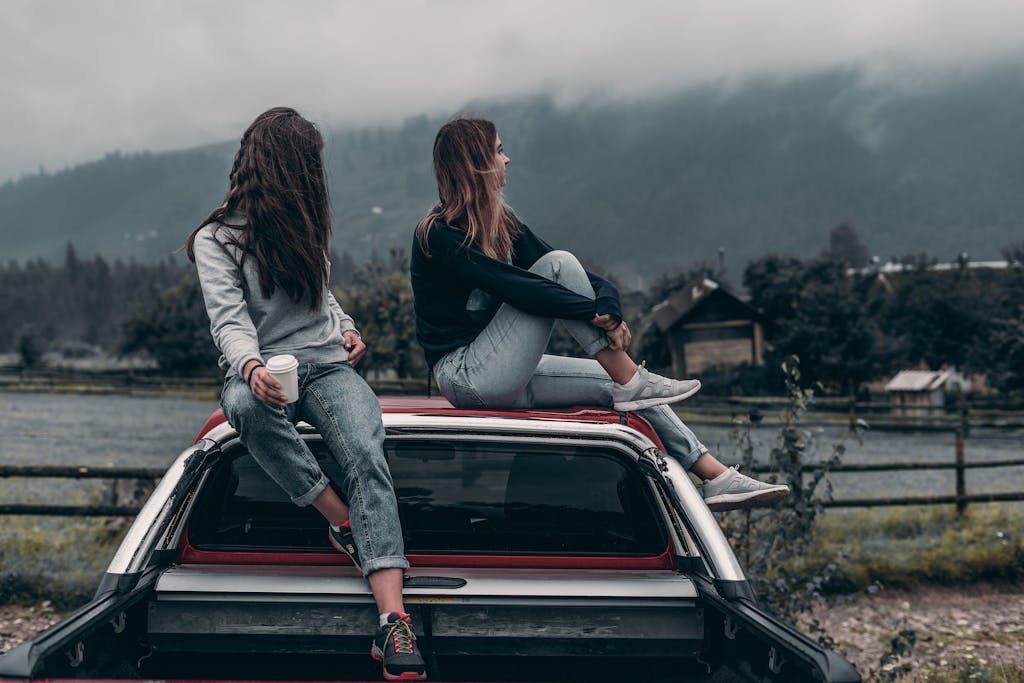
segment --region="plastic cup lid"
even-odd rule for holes
[[[272,373],[283,373],[288,372],[296,368],[298,364],[297,360],[293,355],[287,354],[273,356],[267,360],[266,365],[267,370]]]

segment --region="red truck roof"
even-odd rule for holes
[[[503,417],[523,419],[577,421],[595,423],[620,423],[635,429],[649,438],[662,449],[663,447],[654,430],[646,420],[634,413],[619,413],[607,408],[595,406],[577,406],[562,408],[530,409],[470,409],[453,407],[444,397],[402,396],[383,396],[378,398],[384,414],[448,415],[460,416]],[[226,421],[222,409],[217,409],[204,423],[197,436],[196,441],[202,438],[212,429]]]
[[[456,408],[442,397],[402,396],[383,396],[378,398],[384,414],[469,416],[545,420],[572,421],[584,423],[624,424],[640,432],[652,440],[660,448],[664,448],[654,431],[646,420],[634,413],[622,413],[596,406],[578,406],[553,409],[515,409],[479,410]],[[516,556],[408,555],[410,562],[415,566],[489,566],[537,568],[666,568],[672,566],[671,547],[667,545],[663,552],[652,557],[615,558]],[[182,537],[180,560],[187,563],[210,564],[268,564],[333,565],[348,562],[337,553],[268,553],[209,551],[201,550],[192,546],[187,528]],[[219,408],[207,419],[196,438],[196,442],[210,431],[227,420]]]

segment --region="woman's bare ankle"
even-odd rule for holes
[[[701,455],[690,469],[691,472],[699,477],[703,480],[711,480],[723,473],[728,469],[710,453],[705,453]]]
[[[598,352],[594,357],[602,367],[608,374],[612,380],[620,385],[625,384],[633,378],[637,370],[637,365],[629,356],[625,351],[608,349],[607,348]]]
[[[332,526],[340,526],[349,519],[349,509],[340,499],[331,487],[327,486],[321,493],[312,503],[313,507],[317,509]]]

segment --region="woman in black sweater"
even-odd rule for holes
[[[714,511],[768,504],[788,495],[787,486],[765,484],[723,466],[666,405],[689,397],[700,389],[699,381],[667,379],[636,365],[626,352],[632,336],[622,316],[618,293],[613,284],[586,270],[571,253],[554,250],[519,221],[502,196],[508,158],[492,121],[459,117],[444,125],[436,136],[433,155],[440,201],[417,225],[411,263],[418,338],[442,394],[455,406],[479,408],[561,407],[584,404],[602,405],[621,411],[636,410],[652,424],[669,453],[687,469],[705,480],[704,499]],[[569,358],[544,354],[556,319],[561,321],[589,358]]]

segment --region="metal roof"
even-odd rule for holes
[[[720,287],[718,283],[708,278],[703,278],[689,283],[675,291],[665,300],[654,306],[650,315],[662,333],[666,331],[701,301]]]
[[[644,434],[660,445],[649,423],[636,412],[620,413],[606,407],[582,405],[553,408],[518,409],[512,408],[478,409],[453,407],[444,397],[404,396],[379,396],[379,401],[383,415],[404,415],[437,416],[448,418],[468,417],[473,418],[504,418],[524,420],[563,421],[576,423],[615,424],[625,425]],[[206,420],[195,439],[197,442],[213,429],[226,422],[223,410],[218,408]]]
[[[949,370],[936,371],[904,370],[899,372],[885,386],[885,390],[891,392],[900,391],[923,392],[932,391],[943,388],[952,375]]]
[[[889,274],[924,270],[929,271],[952,271],[964,268],[971,269],[1008,269],[1014,265],[1010,262],[1005,260],[994,260],[990,261],[972,261],[966,262],[962,265],[958,262],[946,262],[929,264],[922,266],[911,264],[889,262],[878,264],[870,264],[861,268],[847,268],[846,273],[850,275]]]

